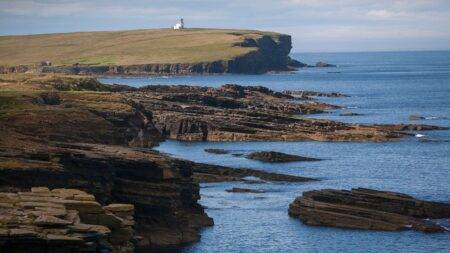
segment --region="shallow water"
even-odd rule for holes
[[[207,212],[215,221],[215,226],[202,230],[202,241],[185,248],[183,252],[450,252],[450,233],[438,234],[426,234],[411,231],[397,232],[378,232],[307,226],[287,215],[287,206],[304,191],[313,189],[362,187],[403,192],[422,199],[450,202],[450,131],[433,131],[421,133],[434,142],[422,142],[420,138],[411,137],[398,141],[386,143],[353,142],[339,143],[307,142],[189,142],[167,141],[156,149],[184,159],[236,167],[246,167],[317,178],[321,181],[305,183],[267,183],[263,184],[223,183],[202,184],[200,203],[207,208]],[[338,65],[337,68],[301,70],[293,73],[258,75],[228,75],[144,78],[110,78],[100,80],[109,83],[121,83],[137,86],[149,84],[184,84],[208,86],[219,86],[225,83],[236,83],[246,85],[263,85],[276,90],[299,89],[340,92],[352,96],[348,98],[325,98],[320,100],[349,108],[325,114],[311,116],[349,122],[372,123],[420,123],[450,126],[450,52],[345,53],[311,54],[293,54],[295,58],[311,63],[321,60]],[[316,162],[297,162],[273,165],[250,160],[230,154],[217,155],[204,152],[204,148],[221,148],[242,154],[258,150],[272,150],[324,159]],[[242,187],[268,190],[262,194],[241,194],[224,192],[231,187]],[[407,118],[412,114],[427,116],[427,120],[411,121]],[[338,116],[344,110],[363,114],[363,116]],[[444,224],[450,226],[450,220],[440,220]]]

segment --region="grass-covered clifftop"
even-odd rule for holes
[[[261,72],[284,68],[291,46],[290,36],[271,32],[265,32],[250,30],[211,29],[186,29],[182,30],[162,29],[147,29],[141,30],[48,34],[17,36],[0,36],[0,65],[9,67],[18,65],[37,66],[44,61],[50,61],[53,67],[70,66],[74,65],[95,67],[114,66],[126,67],[147,65],[147,69],[140,68],[140,72],[177,72],[184,68],[192,68],[188,72],[250,72]],[[197,64],[211,64],[212,62],[222,66],[213,66],[191,67]],[[253,69],[243,65],[258,63],[258,68]],[[111,70],[102,69],[98,72],[106,72]],[[176,64],[183,65],[182,67],[172,67]],[[150,66],[160,66],[155,70]],[[232,64],[230,62],[243,62]],[[9,71],[13,72],[24,72],[22,71]]]

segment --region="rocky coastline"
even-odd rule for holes
[[[330,141],[389,141],[408,136],[408,130],[429,130],[442,128],[425,125],[360,125],[305,118],[301,116],[337,107],[314,100],[314,96],[337,96],[333,94],[304,92],[301,99],[287,93],[276,92],[261,86],[245,87],[231,84],[216,88],[188,86],[151,86],[136,88],[120,85],[105,85],[92,78],[76,76],[46,75],[17,75],[1,76],[0,88],[0,192],[27,192],[31,187],[74,188],[92,195],[101,206],[116,203],[132,204],[134,208],[135,229],[133,242],[136,249],[162,250],[178,248],[182,245],[199,240],[199,229],[214,224],[199,203],[199,182],[245,181],[249,176],[268,181],[306,182],[314,179],[258,171],[249,169],[238,169],[195,163],[170,157],[149,149],[166,139],[190,141],[303,140]]]

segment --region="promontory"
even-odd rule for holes
[[[163,29],[144,29],[140,30],[46,34],[15,36],[0,36],[0,73],[31,72],[46,72],[72,74],[114,74],[119,75],[215,73],[243,73],[254,74],[272,71],[289,70],[289,64],[293,62],[288,55],[291,49],[291,36],[279,33],[250,30],[210,29],[185,29],[181,30]]]

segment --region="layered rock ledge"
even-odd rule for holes
[[[289,205],[289,215],[298,218],[304,223],[308,225],[321,226],[329,226],[345,228],[374,230],[397,231],[411,229],[429,233],[449,231],[448,229],[427,219],[433,219],[450,218],[450,204],[420,200],[414,198],[408,195],[400,193],[374,190],[361,188],[357,188],[350,191],[327,189],[304,192],[303,196],[296,198],[294,202]]]
[[[33,187],[30,192],[0,193],[0,252],[115,252],[119,253],[134,252],[134,246],[131,241],[134,235],[134,206],[129,204],[111,204],[103,207],[96,201],[94,196],[80,190],[62,188],[50,190],[46,187]]]

